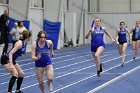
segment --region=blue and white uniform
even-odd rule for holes
[[[42,48],[39,47],[38,42],[37,40],[36,42],[36,55],[40,54],[41,56],[41,58],[40,59],[35,61],[35,67],[46,67],[48,65],[52,64],[52,61],[50,57],[48,52],[49,48],[46,40],[44,47]]]
[[[96,52],[98,47],[103,46],[105,49],[104,37],[103,39],[104,33],[103,27],[100,27],[100,29],[97,29],[97,27],[93,27],[92,29],[91,38],[91,50],[92,52]]]
[[[24,41],[22,41],[22,48],[17,50],[13,55],[13,60],[12,58],[14,66],[16,64],[15,60],[20,56],[23,54],[25,54],[26,50],[27,43],[25,44],[24,45]],[[9,60],[8,56],[9,58],[9,55],[10,51],[14,48],[14,44],[13,46],[9,52],[7,53],[5,57],[4,56],[2,61],[1,59],[1,64],[3,65],[9,63],[8,59]]]
[[[118,34],[118,40],[119,44],[124,45],[122,44],[127,43],[126,32],[127,34],[127,29],[125,27],[124,29],[120,28],[119,27],[120,31]]]
[[[140,40],[140,28],[139,27],[135,27],[134,31],[133,32],[132,41],[135,41]]]

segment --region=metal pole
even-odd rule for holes
[[[31,0],[28,1],[28,6],[27,17],[26,19],[29,20],[31,19],[29,19],[30,11]]]
[[[131,11],[132,6],[131,5],[132,1],[130,0],[130,13],[132,10]]]
[[[60,9],[58,9],[57,22],[61,20],[59,20],[60,18],[60,14],[62,7],[62,0],[60,0],[59,3],[59,7],[58,8]]]
[[[67,10],[69,10],[69,0],[67,0]]]
[[[88,12],[90,12],[90,2],[91,4],[90,0],[88,0]]]
[[[82,3],[80,11],[80,19],[79,17],[80,20],[78,24],[79,26],[78,27],[78,31],[76,40],[76,44],[79,44],[80,32],[81,24],[82,18],[82,14],[84,9],[83,8],[84,4],[84,0],[82,0]]]
[[[97,12],[100,12],[100,0],[97,0]]]
[[[83,44],[85,44],[85,11],[83,14]]]

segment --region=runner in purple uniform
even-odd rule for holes
[[[43,81],[44,75],[44,71],[46,71],[47,76],[48,80],[47,81],[48,87],[50,92],[54,91],[53,90],[52,82],[54,77],[54,72],[52,64],[52,60],[51,60],[50,56],[52,57],[54,54],[53,48],[53,44],[51,40],[47,40],[47,35],[45,31],[41,31],[39,32],[37,37],[38,37],[37,41],[34,41],[32,45],[32,58],[35,62],[36,71],[36,75],[38,80],[40,89],[41,89],[42,93],[46,93],[44,86],[44,79]],[[49,51],[49,47],[50,49],[50,54]]]
[[[104,37],[104,33],[109,37],[110,37],[113,42],[115,41],[113,38],[105,28],[106,27],[101,27],[101,19],[100,18],[96,18],[95,21],[95,26],[91,27],[88,32],[86,36],[86,38],[87,40],[90,34],[91,36],[91,51],[96,62],[97,72],[98,77],[102,76],[101,75],[102,69],[102,63],[100,61],[100,57],[101,53],[103,53],[105,46],[104,39],[103,41]]]

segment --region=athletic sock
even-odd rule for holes
[[[21,85],[23,80],[23,77],[18,77],[17,82],[17,86],[16,90],[20,90]]]
[[[11,92],[14,84],[17,78],[16,76],[12,76],[9,82],[8,91],[9,92]]]

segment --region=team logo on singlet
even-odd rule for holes
[[[102,31],[97,31],[94,33],[99,34],[104,34],[104,32]]]
[[[126,31],[121,31],[120,34],[126,34]]]

